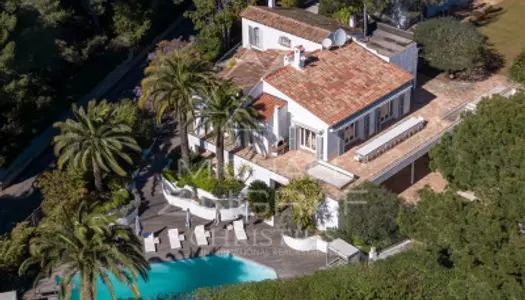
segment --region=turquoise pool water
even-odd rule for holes
[[[149,279],[146,283],[140,278],[137,284],[142,298],[154,297],[160,294],[169,294],[189,292],[201,287],[210,287],[234,283],[252,281],[258,281],[277,278],[275,271],[271,269],[255,263],[228,254],[226,255],[215,255],[204,257],[176,261],[153,263],[149,272]],[[127,286],[117,281],[114,277],[110,275],[114,288],[116,294],[118,298],[131,298],[133,295]],[[101,281],[97,279],[97,300],[102,300],[111,299],[109,291]],[[75,279],[75,287],[71,299],[74,300],[79,300],[78,278]]]

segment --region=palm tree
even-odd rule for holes
[[[249,98],[240,96],[240,90],[230,81],[224,81],[208,91],[197,115],[201,120],[203,126],[212,130],[211,134],[215,137],[216,141],[217,172],[216,175],[219,181],[224,180],[224,134],[227,133],[232,137],[239,131],[235,129],[259,131],[259,127],[256,122],[257,113],[253,107],[249,106]]]
[[[39,227],[39,233],[30,243],[31,256],[24,261],[19,269],[19,274],[24,274],[31,265],[38,264],[41,271],[38,279],[49,276],[60,267],[62,276],[60,284],[61,292],[65,300],[71,296],[73,278],[77,275],[80,280],[80,295],[82,300],[91,300],[96,298],[96,279],[100,278],[110,291],[113,299],[117,299],[109,275],[110,273],[119,281],[128,285],[136,297],[141,296],[135,282],[140,277],[147,281],[148,263],[144,257],[140,240],[131,231],[129,227],[114,224],[116,217],[109,217],[103,214],[95,213],[86,205],[82,204],[76,213],[68,213],[63,209],[65,224],[58,222],[43,222]]]
[[[146,77],[141,84],[143,92],[139,101],[139,106],[143,106],[146,101],[152,99],[152,105],[156,112],[157,122],[159,122],[163,116],[170,113],[174,113],[177,118],[180,137],[181,156],[182,162],[187,169],[190,165],[190,159],[188,139],[187,133],[188,119],[194,112],[194,108],[193,104],[195,97],[201,94],[215,83],[215,75],[212,70],[211,65],[206,61],[199,58],[192,50],[186,48],[155,60],[145,70]]]
[[[131,135],[132,130],[128,125],[120,123],[112,123],[108,119],[111,114],[109,106],[103,100],[98,106],[95,100],[89,101],[87,112],[82,108],[73,107],[73,112],[77,121],[68,118],[65,122],[58,122],[53,125],[60,129],[60,135],[54,136],[54,148],[55,154],[58,158],[58,167],[61,168],[68,162],[74,167],[86,170],[91,166],[93,173],[95,186],[98,192],[103,191],[101,170],[108,172],[111,170],[121,176],[125,176],[126,172],[119,164],[117,157],[130,164],[133,164],[132,158],[127,154],[125,150],[129,149],[140,152],[140,148],[135,140]]]

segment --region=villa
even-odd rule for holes
[[[318,223],[318,229],[337,227],[339,202],[355,186],[365,180],[380,184],[409,169],[409,185],[414,183],[415,163],[424,157],[441,136],[457,124],[459,114],[465,107],[467,100],[449,101],[428,101],[423,95],[419,100],[413,96],[419,94],[416,85],[418,50],[409,33],[380,23],[371,36],[363,37],[359,30],[342,25],[332,19],[299,9],[276,8],[274,1],[270,0],[267,7],[250,6],[242,12],[242,46],[220,64],[223,68],[219,76],[232,80],[249,96],[253,98],[252,106],[259,113],[260,133],[244,132],[235,140],[231,139],[225,150],[225,158],[233,164],[236,170],[241,166],[249,166],[253,171],[250,180],[261,180],[274,188],[288,184],[290,179],[307,174],[321,181],[326,197],[325,205]],[[194,151],[215,153],[215,146],[196,120],[189,138],[190,146]]]

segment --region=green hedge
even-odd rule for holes
[[[416,249],[392,257],[384,261],[380,261],[371,265],[363,264],[350,265],[317,272],[312,275],[287,279],[269,280],[253,283],[243,283],[215,288],[205,288],[195,291],[192,299],[221,299],[228,300],[287,299],[291,300],[304,299],[431,299],[452,299],[447,285],[451,277],[451,271],[438,263],[438,254],[426,250]]]
[[[525,48],[523,48],[520,53],[514,60],[511,67],[510,72],[510,76],[512,80],[524,86],[525,86]]]

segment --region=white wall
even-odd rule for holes
[[[300,123],[305,124],[319,131],[325,131],[328,129],[328,125],[320,119],[310,112],[304,108],[292,99],[277,89],[267,82],[263,81],[263,92],[269,94],[287,101],[287,107],[288,113],[291,117],[290,121],[295,120]],[[285,127],[289,128],[291,123],[290,123]]]
[[[261,50],[275,49],[278,50],[292,50],[292,47],[300,45],[304,47],[306,51],[312,51],[322,49],[322,45],[318,43],[307,40],[282,31],[272,28],[256,22],[242,18],[242,28],[243,48],[250,48],[249,39],[249,26],[256,27],[260,28],[262,49],[258,49]],[[289,48],[282,46],[278,42],[280,36],[285,36],[291,40],[291,47]]]
[[[415,79],[417,79],[417,75],[418,53],[418,49],[416,43],[413,43],[411,47],[407,48],[403,51],[396,54],[389,59],[390,62],[400,67],[414,76]],[[416,85],[416,80],[414,80],[414,89]]]
[[[306,238],[296,238],[285,235],[283,235],[283,242],[289,247],[295,250],[307,252],[316,250],[327,254],[328,245],[326,241],[323,241],[321,237],[317,236],[313,236]]]

